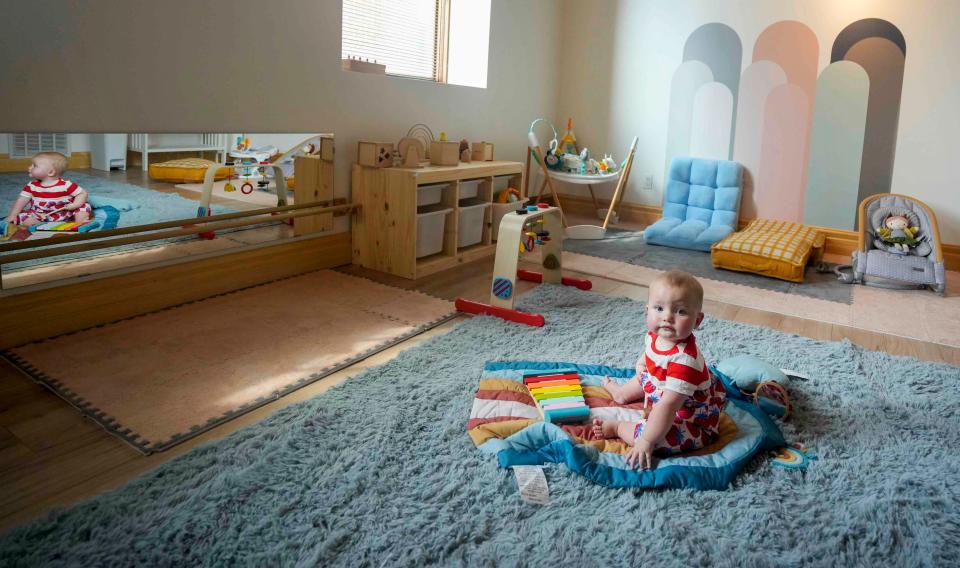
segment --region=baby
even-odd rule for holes
[[[85,222],[89,221],[92,214],[92,208],[87,202],[87,192],[74,183],[59,177],[66,171],[68,160],[64,155],[56,152],[42,152],[33,156],[28,172],[32,179],[21,191],[6,220],[11,223],[28,227],[43,222],[68,221]]]
[[[619,438],[632,447],[626,458],[627,465],[644,469],[652,468],[653,454],[670,454],[698,449],[717,440],[720,414],[726,403],[726,392],[721,382],[711,374],[692,334],[705,316],[702,312],[703,288],[689,273],[673,270],[656,277],[649,287],[644,355],[637,361],[637,375],[622,385],[604,377],[603,385],[617,402],[621,404],[644,400],[644,418],[638,421],[593,420],[593,433],[596,438]]]

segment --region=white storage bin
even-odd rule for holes
[[[474,198],[478,196],[479,187],[483,180],[477,179],[475,180],[461,180],[459,183],[459,192],[458,199],[462,200],[463,199]]]
[[[488,202],[479,202],[471,200],[459,205],[458,232],[458,238],[457,247],[464,247],[479,243],[482,239],[482,231],[484,222],[485,210],[492,204]]]
[[[417,229],[416,258],[419,258],[439,253],[443,248],[443,240],[446,215],[452,211],[450,208],[440,209],[431,208],[417,214]]]
[[[513,202],[503,204],[501,203],[493,203],[492,224],[492,236],[494,241],[498,239],[499,227],[502,219],[505,215],[513,212],[525,206],[529,198],[523,198],[523,199]]]
[[[417,186],[417,201],[416,203],[418,207],[437,204],[441,202],[442,189],[448,186],[445,184],[430,184],[430,185]]]

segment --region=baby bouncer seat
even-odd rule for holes
[[[860,204],[858,214],[859,225],[858,246],[854,252],[852,267],[837,267],[840,279],[848,282],[888,288],[909,289],[930,287],[941,295],[946,294],[945,268],[939,232],[935,214],[929,206],[917,199],[900,194],[877,194],[866,198]],[[841,271],[852,268],[852,275]]]

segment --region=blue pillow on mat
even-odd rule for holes
[[[756,406],[744,398],[734,386],[731,380],[716,369],[712,369],[727,387],[728,401],[726,412],[736,426],[737,432],[733,439],[714,453],[702,455],[682,455],[658,459],[653,470],[639,470],[628,467],[622,454],[599,451],[591,445],[578,444],[560,427],[551,423],[536,422],[505,438],[490,437],[477,446],[481,451],[496,456],[501,467],[550,463],[561,463],[594,482],[610,487],[671,488],[687,488],[705,490],[725,490],[734,477],[751,458],[760,452],[785,446],[783,435],[775,423]],[[522,382],[523,371],[569,369],[580,374],[583,386],[599,386],[604,374],[622,383],[636,374],[634,369],[568,363],[519,361],[515,362],[492,362],[485,365],[482,379],[509,379]]]
[[[751,355],[738,355],[721,361],[715,366],[719,371],[731,379],[734,384],[745,391],[754,391],[760,382],[771,380],[776,381],[783,385],[787,384],[788,378],[785,373],[770,363]]]

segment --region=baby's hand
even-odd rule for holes
[[[626,458],[626,463],[628,467],[638,468],[642,470],[653,469],[653,444],[640,437],[635,441],[634,445],[631,449]]]

